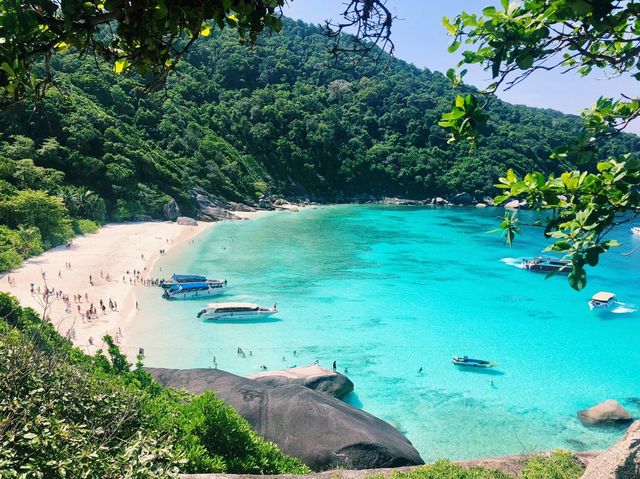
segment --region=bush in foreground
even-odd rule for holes
[[[227,472],[266,474],[310,472],[308,468],[296,459],[286,457],[272,444],[261,439],[241,416],[210,393],[197,396],[162,387],[140,368],[130,372],[126,359],[109,337],[105,337],[109,358],[100,353],[90,357],[73,346],[70,341],[60,336],[49,322],[42,322],[33,309],[22,308],[12,296],[0,292],[0,478],[27,477],[54,479],[84,477],[117,478],[175,478],[178,473]]]

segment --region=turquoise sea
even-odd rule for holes
[[[276,320],[243,324],[204,323],[195,315],[208,301],[164,301],[158,288],[145,288],[140,299],[141,310],[125,333],[130,343],[144,346],[147,366],[182,368],[211,367],[214,356],[220,369],[242,375],[257,373],[261,363],[274,370],[318,361],[329,369],[333,361],[354,381],[356,389],[347,401],[391,423],[408,436],[426,461],[442,457],[457,459],[537,451],[561,447],[576,450],[605,449],[623,434],[621,428],[582,427],[575,412],[609,398],[618,400],[634,415],[640,417],[640,312],[601,315],[590,312],[586,302],[595,291],[614,291],[631,311],[640,300],[640,254],[622,256],[640,244],[625,226],[613,234],[623,245],[604,256],[600,267],[590,271],[586,291],[572,291],[564,277],[549,278],[514,267],[520,257],[538,255],[546,244],[539,227],[524,227],[525,233],[510,250],[497,235],[486,233],[497,226],[502,209],[349,206],[305,209],[298,213],[276,213],[251,221],[218,224],[212,231],[158,261],[153,275],[169,277],[172,272],[204,274],[228,279],[230,289],[224,300],[252,301],[268,307],[277,301],[280,312]],[[497,361],[497,368],[486,372],[461,370],[450,363],[455,354]],[[522,222],[533,221],[534,213],[521,212]],[[246,359],[236,355],[239,346],[247,353]]]

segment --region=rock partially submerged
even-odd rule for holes
[[[316,365],[305,367],[299,367],[276,371],[268,371],[251,376],[248,378],[270,386],[279,386],[291,384],[297,384],[308,388],[337,398],[341,398],[353,391],[354,387],[353,383],[349,378],[342,374]]]
[[[180,225],[193,226],[197,226],[197,224],[198,224],[196,220],[192,218],[184,216],[183,216],[176,218],[176,223]]]
[[[298,458],[315,470],[323,470],[339,467],[360,469],[369,468],[394,467],[424,464],[420,455],[406,438],[389,424],[363,411],[354,408],[334,398],[299,385],[270,386],[215,369],[193,369],[187,370],[147,368],[151,375],[163,385],[181,388],[193,393],[213,391],[242,415],[262,437],[278,445],[284,453]]]
[[[640,421],[636,421],[630,426],[622,439],[605,451],[590,461],[581,479],[636,479],[640,478]]]
[[[597,405],[592,407],[578,412],[579,419],[582,423],[591,425],[595,424],[612,423],[622,423],[632,421],[632,417],[625,408],[620,405],[616,400],[607,400]]]

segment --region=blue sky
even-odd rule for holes
[[[461,11],[479,13],[485,6],[498,3],[490,0],[389,0],[387,5],[398,18],[395,22],[392,31],[396,57],[420,67],[443,72],[454,66],[460,58],[458,54],[448,54],[447,49],[451,39],[440,22],[443,16],[452,18]],[[502,91],[497,95],[508,102],[544,108],[551,108],[567,113],[577,114],[585,108],[591,107],[600,96],[619,97],[621,93],[637,95],[639,82],[630,78],[607,79],[603,73],[595,72],[585,79],[572,72],[563,75],[559,72],[537,72],[527,80],[508,91]],[[286,16],[312,23],[323,23],[327,19],[339,19],[346,0],[289,0],[289,5],[283,10]],[[479,68],[469,68],[469,72],[465,78],[467,82],[482,88],[490,83],[490,75]],[[640,121],[636,121],[627,129],[640,134]]]

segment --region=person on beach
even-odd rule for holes
[[[335,360],[333,362],[333,372],[336,372],[337,368],[337,364]]]
[[[419,374],[422,374],[423,372],[423,367],[420,367],[418,371]]]
[[[140,309],[139,308],[139,305],[137,299],[135,303],[136,310]]]
[[[88,341],[89,345],[93,345],[93,337],[89,337]]]

